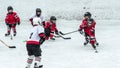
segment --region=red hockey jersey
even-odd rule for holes
[[[58,30],[56,26],[56,23],[52,23],[49,21],[45,23],[45,27],[43,28],[50,28],[51,32],[59,31]]]
[[[82,22],[81,26],[80,24],[80,29],[84,29],[84,32],[90,35],[92,34],[92,32],[95,28],[96,22],[94,21],[90,26],[88,23],[86,19],[85,18]]]
[[[5,20],[5,23],[10,24],[17,24],[19,22],[20,24],[20,19],[17,14],[18,13],[14,12],[12,13],[7,13]]]

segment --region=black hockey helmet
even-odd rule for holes
[[[7,11],[12,10],[13,10],[13,7],[12,6],[8,6]]]
[[[36,13],[39,12],[41,12],[41,9],[40,8],[36,8]]]
[[[51,20],[57,20],[55,16],[51,16],[50,19]]]
[[[86,16],[91,17],[91,13],[90,12],[87,12],[84,14],[84,18]]]

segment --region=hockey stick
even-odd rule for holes
[[[67,39],[71,39],[71,37],[64,37],[60,35],[59,34],[60,37],[67,40]]]
[[[10,39],[13,40],[13,29],[12,26],[10,32],[12,33],[10,35]]]
[[[60,37],[66,40],[71,39],[71,37],[64,37],[60,35],[56,36],[53,37],[59,38]]]
[[[11,38],[9,39],[13,40],[13,37],[11,33]]]
[[[65,33],[64,33],[60,31],[58,32],[62,35],[65,35],[77,32],[79,30],[76,30],[71,32]]]
[[[0,40],[3,44],[9,48],[16,48],[16,46],[10,46],[6,44],[6,43],[1,40]]]

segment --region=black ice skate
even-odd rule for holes
[[[35,63],[34,66],[34,68],[42,68],[43,66],[44,65],[37,66],[37,63]]]
[[[89,43],[87,42],[88,41],[84,42],[84,46],[85,46]]]
[[[14,33],[13,36],[16,36],[16,33]]]
[[[99,44],[100,43],[96,42],[96,46],[99,46]]]
[[[50,38],[51,40],[55,40],[55,38]]]
[[[6,33],[5,36],[9,36],[10,34],[11,33]]]
[[[95,45],[92,45],[93,49],[94,47],[95,53],[99,53],[98,52]]]

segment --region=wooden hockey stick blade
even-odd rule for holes
[[[9,46],[9,48],[16,48],[16,46]]]

